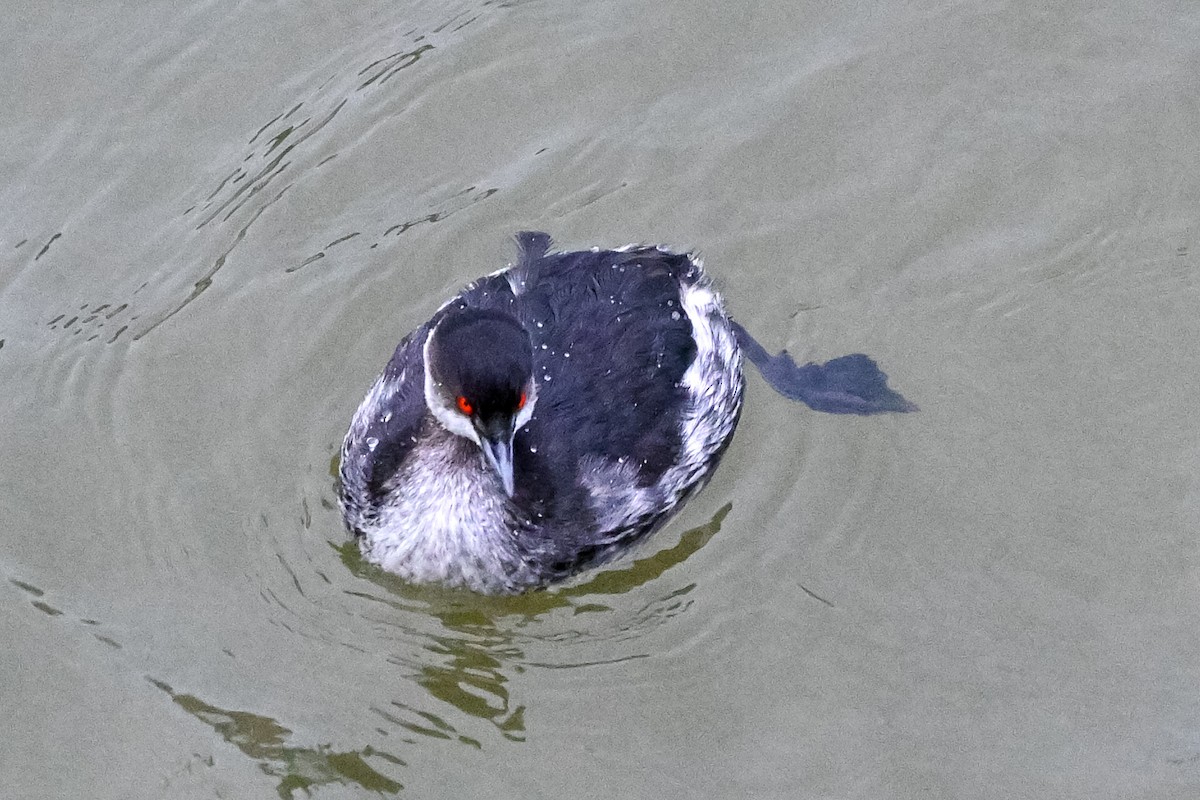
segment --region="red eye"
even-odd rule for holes
[[[523,391],[520,395],[516,405],[516,410],[521,410],[524,406],[526,402],[526,393]]]
[[[469,416],[473,413],[473,405],[469,402],[465,396],[458,396],[456,400],[457,407],[462,414]]]

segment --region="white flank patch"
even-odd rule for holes
[[[702,275],[697,282],[681,286],[681,304],[691,323],[697,350],[696,357],[683,376],[683,383],[690,395],[691,402],[681,422],[682,451],[679,462],[666,473],[660,485],[680,494],[692,488],[693,484],[706,478],[712,455],[718,451],[733,432],[741,405],[744,385],[741,353],[719,297]],[[702,269],[702,261],[691,257],[693,268],[698,272]]]
[[[663,505],[664,500],[658,487],[637,487],[638,471],[628,460],[617,462],[596,457],[584,458],[580,465],[580,482],[588,491],[598,531],[619,534],[624,533],[629,526],[656,513]]]
[[[346,458],[346,449],[350,442],[364,437],[373,417],[378,415],[389,406],[391,399],[398,389],[398,383],[386,380],[385,374],[381,373],[378,377],[357,409],[352,419],[349,432],[343,443],[342,459]]]
[[[653,487],[637,487],[637,472],[634,464],[607,462],[581,464],[581,480],[589,492],[600,531],[618,532],[649,516],[670,514],[688,496],[703,486],[714,466],[713,458],[732,434],[738,419],[744,388],[742,356],[720,298],[703,275],[701,259],[690,256],[691,268],[687,277],[694,280],[680,285],[680,305],[690,321],[697,352],[681,380],[690,398],[680,418],[681,451],[677,462],[667,470]],[[630,245],[620,250],[632,249],[641,245]]]

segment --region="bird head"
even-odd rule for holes
[[[513,440],[516,432],[530,421],[536,401],[537,385],[533,378],[532,345],[525,329],[512,315],[499,311],[469,308],[448,311],[436,324],[426,341],[424,350],[426,402],[438,422],[446,429],[475,443],[509,497],[514,493]]]

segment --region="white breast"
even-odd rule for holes
[[[462,440],[432,424],[423,433],[422,440],[387,486],[388,496],[374,525],[362,531],[361,547],[365,557],[388,571],[417,582],[435,582],[485,592],[501,591],[538,582],[515,545],[517,536],[506,496],[477,453],[464,453]]]

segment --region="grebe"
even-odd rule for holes
[[[736,428],[744,394],[743,349],[777,391],[824,411],[864,414],[915,408],[886,386],[886,376],[863,354],[798,368],[786,353],[772,357],[727,315],[698,258],[658,247],[632,245],[617,249],[551,253],[548,234],[524,231],[517,235],[518,259],[509,267],[468,285],[402,341],[354,415],[341,450],[339,505],[367,560],[411,581],[440,583],[492,594],[512,594],[552,583],[615,557],[665,523],[711,476]]]

